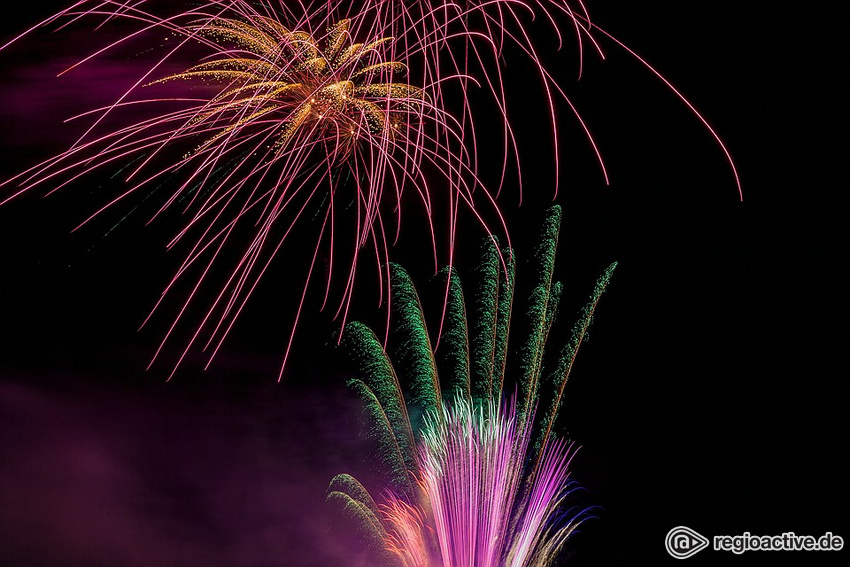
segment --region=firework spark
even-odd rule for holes
[[[143,11],[143,2],[79,2],[46,22],[101,16],[108,21],[126,18],[140,27],[91,56],[133,40],[144,32],[168,32],[175,41],[127,93],[107,108],[84,114],[95,119],[83,138],[67,151],[32,168],[3,184],[18,186],[4,202],[32,188],[50,183],[54,191],[89,173],[111,167],[129,168],[129,188],[83,223],[143,189],[164,187],[169,192],[157,215],[169,207],[181,206],[190,217],[168,247],[190,239],[185,260],[164,292],[163,299],[189,272],[197,275],[162,343],[168,340],[212,271],[236,246],[243,251],[229,262],[232,268],[174,366],[175,370],[192,347],[202,344],[211,362],[269,265],[304,216],[319,218],[315,246],[284,357],[284,366],[321,251],[328,260],[323,307],[331,300],[332,281],[342,280],[335,316],[346,320],[361,253],[375,255],[381,290],[388,285],[388,250],[401,229],[403,193],[415,191],[426,212],[436,267],[438,245],[433,220],[434,185],[449,195],[453,215],[465,204],[474,212],[479,201],[493,202],[480,186],[467,155],[457,150],[462,126],[434,103],[435,83],[412,84],[403,52],[391,36],[368,36],[352,27],[351,19],[329,22],[314,15],[282,12],[295,23],[291,26],[267,6],[237,2],[212,2],[165,18]],[[169,105],[169,110],[98,136],[95,131],[109,114],[141,105]],[[159,71],[188,51],[196,63],[157,78]],[[181,95],[144,99],[131,98],[142,89],[179,89]],[[339,276],[334,262],[335,257],[344,257],[349,267]],[[247,245],[236,237],[248,228]],[[394,233],[387,215],[394,218]],[[190,99],[184,93],[201,94]]]
[[[573,360],[616,265],[611,265],[600,278],[551,371],[543,371],[544,353],[563,286],[553,281],[554,259],[560,223],[560,209],[554,206],[544,224],[543,235],[535,255],[536,271],[531,272],[528,308],[511,322],[514,284],[513,254],[488,243],[478,272],[482,282],[471,306],[470,325],[460,285],[451,285],[441,346],[437,353],[432,349],[419,298],[404,270],[395,267],[393,283],[394,303],[399,311],[391,345],[386,351],[368,328],[353,321],[342,343],[358,368],[349,385],[364,402],[368,438],[374,443],[383,466],[379,472],[386,495],[378,505],[365,488],[348,474],[332,480],[328,502],[344,509],[380,561],[396,566],[551,566],[571,534],[587,516],[587,510],[568,510],[569,497],[575,486],[568,476],[574,445],[555,435],[554,425]],[[508,363],[507,335],[509,325],[519,332],[516,365]],[[460,277],[450,270],[445,274],[457,283]]]

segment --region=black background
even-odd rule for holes
[[[606,187],[578,125],[566,107],[559,108],[562,179],[555,198],[544,117],[529,99],[533,75],[509,54],[508,70],[527,77],[510,84],[520,143],[527,149],[523,201],[508,187],[499,200],[521,259],[532,244],[540,218],[553,199],[564,208],[557,273],[566,284],[564,320],[568,323],[606,264],[620,262],[573,373],[560,426],[582,445],[572,474],[587,490],[581,500],[600,506],[571,546],[572,565],[603,565],[630,560],[673,563],[662,547],[667,530],[683,524],[705,535],[837,533],[846,539],[845,390],[843,293],[845,154],[842,35],[825,2],[795,9],[762,2],[726,2],[694,7],[666,0],[588,3],[596,22],[640,53],[693,102],[727,143],[744,187],[742,201],[723,154],[708,132],[667,88],[613,43],[604,41],[605,61],[588,52],[580,81],[570,43],[548,60],[600,145],[611,180]],[[32,193],[0,208],[0,452],[0,565],[329,565],[343,553],[327,534],[323,491],[332,474],[358,467],[359,449],[347,420],[352,401],[340,387],[344,372],[328,360],[326,345],[335,326],[330,313],[308,313],[296,338],[294,356],[279,384],[277,376],[298,281],[282,267],[270,274],[211,368],[192,357],[169,383],[167,362],[145,369],[167,327],[166,318],[137,331],[181,258],[162,249],[175,228],[174,217],[148,226],[138,214],[110,230],[117,217],[68,233],[104,200],[95,184],[47,197]],[[86,52],[84,46],[38,35],[0,53],[2,177],[7,177],[73,142],[62,118],[100,103],[98,88],[51,77],[50,59]],[[732,554],[705,550],[688,562],[790,560],[816,565],[846,562],[846,553]],[[412,226],[393,256],[422,283],[431,275]],[[3,39],[53,12],[50,3],[3,18]],[[467,222],[460,234],[458,265],[472,258],[481,234]]]

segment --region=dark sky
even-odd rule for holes
[[[707,536],[780,533],[848,535],[845,446],[843,347],[846,337],[839,279],[846,254],[843,212],[845,119],[838,19],[822,2],[802,12],[760,2],[728,2],[695,8],[670,0],[589,3],[597,23],[643,55],[698,107],[725,140],[737,164],[745,197],[739,201],[734,179],[716,142],[680,101],[638,63],[604,40],[605,62],[589,53],[579,82],[570,43],[549,62],[598,141],[611,177],[607,187],[570,109],[560,108],[562,186],[554,201],[565,209],[556,274],[566,283],[564,318],[567,324],[606,264],[620,262],[572,376],[560,426],[582,445],[573,476],[589,490],[583,498],[602,507],[575,540],[572,565],[608,565],[615,561],[673,562],[663,549],[664,536],[673,526],[686,525]],[[295,281],[282,265],[270,274],[212,366],[203,372],[203,360],[191,358],[168,384],[166,362],[145,370],[167,326],[167,316],[137,331],[181,258],[163,249],[175,226],[134,215],[112,230],[116,217],[69,232],[104,201],[97,179],[45,198],[37,192],[0,208],[0,537],[0,566],[336,565],[345,553],[326,533],[323,491],[332,474],[361,467],[358,442],[351,436],[351,398],[341,389],[342,374],[324,347],[335,329],[330,314],[310,313],[297,338],[294,357],[281,383],[276,381],[287,333]],[[68,146],[75,132],[62,119],[115,98],[115,85],[138,72],[138,61],[129,57],[56,80],[55,71],[84,51],[85,35],[58,35],[24,42],[0,54],[0,177],[4,178]],[[528,153],[523,203],[510,187],[499,200],[520,257],[532,246],[536,224],[553,200],[550,147],[540,141],[543,119],[534,105],[515,105],[519,140]],[[423,282],[431,273],[410,233],[392,255]],[[4,39],[55,10],[47,1],[27,14],[9,13],[0,27]],[[846,553],[782,554],[811,565],[846,564]],[[531,77],[509,87],[517,102],[534,96]],[[740,557],[727,553],[720,560],[750,565],[766,557],[753,551]],[[476,247],[481,234],[467,223],[460,238]],[[705,551],[687,561],[714,564],[720,552]],[[510,68],[529,73],[509,57]]]

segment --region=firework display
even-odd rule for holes
[[[387,567],[581,567],[704,556],[716,564],[731,553],[756,560],[766,545],[729,550],[730,539],[782,541],[810,564],[831,564],[843,549],[847,477],[840,454],[847,414],[839,387],[845,355],[837,260],[847,255],[836,188],[843,179],[840,71],[841,13],[768,10],[756,5],[550,0],[46,0],[11,4],[1,25],[0,294],[0,448],[0,565]]]
[[[340,344],[357,367],[349,386],[363,402],[367,435],[379,454],[381,484],[388,491],[379,505],[359,481],[344,473],[330,483],[328,500],[346,520],[345,527],[359,533],[379,561],[402,566],[551,566],[569,536],[585,517],[585,510],[569,510],[568,497],[574,487],[568,476],[574,446],[556,435],[553,429],[573,362],[616,264],[610,265],[600,277],[566,344],[554,359],[545,355],[562,288],[552,277],[561,216],[560,207],[553,207],[545,220],[528,285],[531,291],[523,313],[513,313],[514,253],[489,242],[476,275],[481,279],[468,316],[458,274],[446,272],[453,282],[440,345],[434,352],[419,297],[404,269],[393,267],[394,304],[397,310],[392,345],[385,350],[369,328],[352,321]],[[513,328],[512,343],[520,347],[508,349],[508,330]]]
[[[552,370],[546,370],[546,345],[563,288],[553,277],[561,211],[551,208],[535,255],[524,316],[513,315],[515,260],[510,238],[496,202],[515,155],[516,184],[522,195],[522,167],[508,110],[504,52],[518,51],[538,76],[546,129],[552,133],[554,170],[560,167],[555,97],[565,100],[584,130],[608,181],[601,155],[575,107],[548,70],[524,22],[524,14],[543,16],[562,45],[563,19],[574,29],[580,62],[587,42],[602,56],[596,33],[610,38],[667,82],[633,51],[595,26],[581,0],[475,1],[461,5],[433,2],[318,2],[294,7],[284,3],[214,0],[170,12],[148,1],[82,0],[40,24],[66,26],[82,19],[98,19],[102,27],[121,21],[119,37],[73,66],[158,33],[161,51],[134,84],[110,105],[81,115],[92,124],[69,149],[4,182],[1,205],[36,187],[63,188],[94,172],[117,169],[129,185],[90,218],[150,190],[166,195],[155,216],[179,206],[189,218],[168,246],[186,245],[189,250],[155,308],[177,294],[178,310],[154,359],[199,302],[208,301],[172,368],[176,370],[194,346],[203,349],[212,361],[274,259],[307,232],[311,238],[294,316],[280,369],[283,374],[310,289],[323,286],[322,309],[330,303],[341,328],[337,341],[358,362],[358,375],[347,384],[363,401],[370,441],[380,449],[384,495],[380,506],[354,477],[342,474],[332,481],[328,497],[381,561],[407,566],[550,566],[585,514],[567,509],[573,446],[557,437],[554,426],[573,361],[614,267],[607,268]],[[424,212],[435,272],[444,249],[448,266],[440,275],[445,295],[438,329],[432,335],[411,278],[389,258],[410,204],[410,192]],[[480,286],[468,305],[454,262],[455,239],[462,209],[490,236],[478,273]],[[387,312],[387,335],[381,341],[369,327],[348,320],[363,253],[374,256],[379,297]],[[501,158],[479,154],[483,136],[500,133]],[[716,134],[689,102],[667,83],[720,142]],[[132,110],[130,122],[114,127],[115,116]],[[473,103],[483,91],[486,111]],[[152,108],[144,118],[137,118],[138,107]],[[189,292],[175,292],[188,278]],[[324,284],[312,283],[323,272]]]

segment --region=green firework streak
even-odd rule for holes
[[[502,271],[501,260],[497,244],[493,238],[489,238],[484,241],[482,256],[475,274],[480,283],[474,291],[472,298],[472,318],[469,322],[469,358],[470,388],[472,399],[479,405],[492,401],[492,387],[495,356],[500,282]]]
[[[446,282],[441,284],[447,286],[447,292],[445,306],[445,313],[440,341],[435,357],[441,382],[444,401],[458,399],[471,400],[470,383],[470,358],[466,311],[464,297],[459,276],[455,269],[444,269],[440,274],[440,278]]]
[[[415,288],[407,272],[397,264],[391,264],[392,315],[395,328],[391,338],[394,343],[392,350],[393,358],[399,368],[404,368],[406,378],[404,391],[413,431],[418,431],[421,426],[422,415],[430,411],[434,411],[439,407],[441,396],[435,360],[420,300]]]

